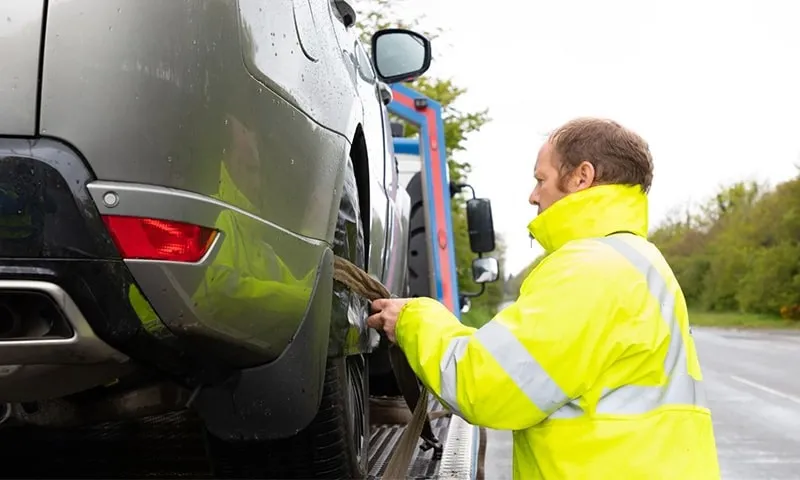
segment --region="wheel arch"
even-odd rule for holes
[[[369,254],[371,218],[370,192],[369,161],[365,136],[363,130],[362,125],[359,123],[356,127],[352,137],[350,152],[349,156],[352,161],[358,195],[358,202],[364,235],[365,253],[365,265],[369,265]]]

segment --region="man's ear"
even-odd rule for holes
[[[592,186],[595,180],[595,176],[596,172],[594,167],[589,161],[584,161],[574,170],[572,180],[575,191],[583,190]]]

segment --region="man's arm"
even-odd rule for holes
[[[463,325],[440,303],[428,298],[413,299],[402,308],[397,323],[396,334],[398,344],[406,355],[412,368],[427,387],[455,412],[471,423],[490,428],[513,430],[525,429],[542,421],[566,403],[584,393],[605,368],[612,343],[609,338],[615,302],[604,286],[602,268],[581,253],[557,252],[540,264],[525,282],[520,296],[516,302],[496,315],[491,321],[478,330]]]

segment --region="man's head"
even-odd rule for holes
[[[564,196],[598,185],[613,184],[640,185],[645,193],[649,191],[653,174],[653,163],[648,144],[638,135],[613,121],[594,118],[578,118],[567,123],[552,133],[539,151],[534,172],[536,184],[529,198],[530,203],[537,206],[540,213]]]

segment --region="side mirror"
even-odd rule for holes
[[[481,284],[494,282],[498,279],[499,273],[499,264],[496,258],[490,257],[475,258],[472,263],[472,276],[475,283]]]
[[[429,69],[431,61],[431,44],[429,40],[420,34],[410,30],[399,28],[381,29],[373,35],[371,40],[373,64],[380,80],[387,83],[394,83],[413,80],[423,74]]]
[[[495,235],[493,227],[493,222],[491,204],[489,199],[483,198],[474,198],[467,201],[466,205],[467,211],[467,220],[470,246],[472,251],[479,254],[491,252],[495,249]]]

